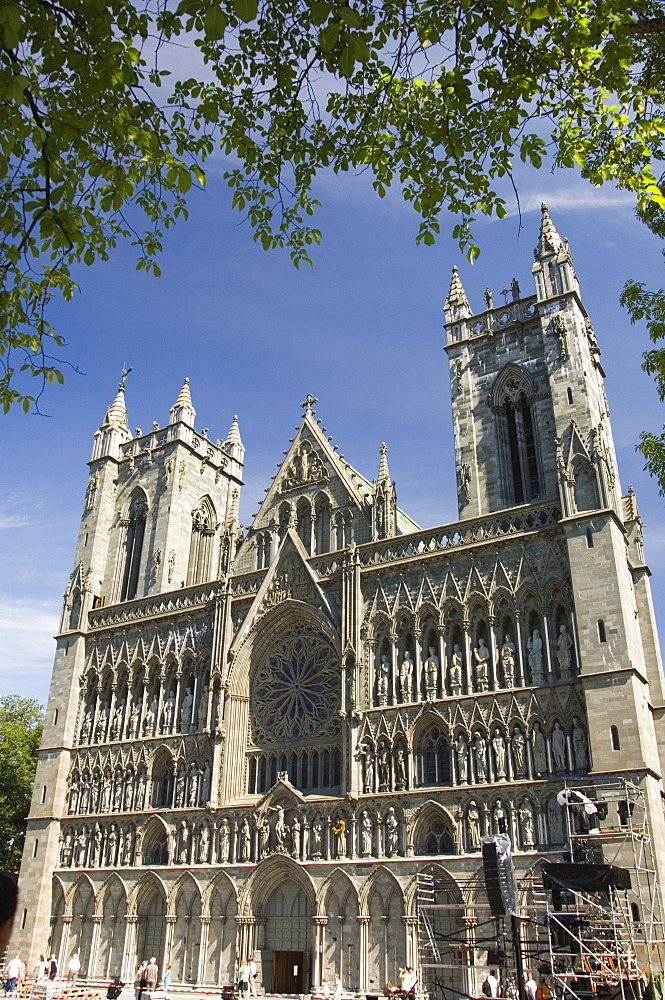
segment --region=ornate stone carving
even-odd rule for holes
[[[290,463],[282,479],[279,492],[284,493],[308,484],[328,482],[329,477],[322,460],[320,456],[309,441],[303,441],[298,451]]]

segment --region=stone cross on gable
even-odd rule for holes
[[[305,414],[308,415],[314,412],[312,408],[314,404],[318,403],[318,399],[310,393],[308,393],[305,400],[299,405],[305,409]]]

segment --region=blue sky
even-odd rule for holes
[[[164,424],[184,377],[189,375],[199,428],[208,427],[211,438],[224,437],[236,412],[246,450],[246,482],[241,499],[241,521],[248,524],[301,416],[299,404],[309,391],[318,397],[317,413],[342,454],[369,479],[377,474],[380,442],[385,441],[400,506],[424,527],[457,519],[457,508],[442,310],[453,264],[457,264],[473,308],[480,310],[486,285],[496,294],[516,276],[525,295],[533,288],[530,270],[538,232],[540,202],[545,199],[562,236],[568,236],[586,304],[601,345],[623,489],[633,483],[646,527],[646,550],[661,629],[665,628],[665,537],[663,501],[634,449],[642,429],[660,430],[665,416],[651,379],[641,370],[641,353],[649,345],[645,330],[631,327],[617,300],[624,281],[631,276],[658,288],[661,283],[661,244],[635,220],[629,196],[606,189],[595,190],[569,172],[524,171],[518,177],[523,217],[479,224],[475,230],[483,251],[472,268],[448,236],[449,220],[442,220],[443,235],[435,247],[416,247],[417,217],[395,192],[378,201],[367,178],[329,176],[320,181],[322,247],[314,249],[314,268],[294,269],[285,251],[264,252],[254,244],[249,227],[228,206],[228,195],[219,175],[212,174],[205,192],[192,193],[190,218],[168,234],[160,279],[135,271],[131,247],[118,248],[110,262],[81,270],[81,291],[71,304],[55,304],[51,315],[68,342],[62,355],[86,374],[67,374],[65,387],[49,390],[41,405],[48,418],[14,413],[0,420],[0,444],[3,473],[0,489],[0,695],[15,693],[46,700],[56,629],[83,503],[92,436],[116,390],[122,366],[133,366],[127,386],[130,427],[148,428],[154,419]]]

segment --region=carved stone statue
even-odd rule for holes
[[[585,771],[588,767],[588,747],[586,733],[577,715],[573,720],[572,741],[576,769]]]
[[[156,722],[156,718],[158,707],[157,699],[153,697],[146,711],[143,723],[143,731],[144,735],[150,736],[154,734]]]
[[[506,633],[501,651],[501,661],[503,674],[504,688],[512,688],[514,685],[516,649],[510,634]]]
[[[132,740],[138,735],[139,724],[141,705],[139,701],[134,701],[130,710],[129,729],[129,735]]]
[[[534,629],[532,635],[527,638],[527,645],[529,665],[532,684],[540,684],[544,682],[543,663],[543,649],[542,640],[538,629]]]
[[[473,744],[475,760],[476,777],[479,783],[487,781],[487,747],[486,740],[480,732],[477,732],[474,738]]]
[[[373,832],[374,828],[372,819],[367,810],[363,810],[361,817],[361,853],[363,857],[368,857],[372,855],[373,851]]]
[[[113,824],[107,838],[107,866],[115,866],[117,858],[118,842],[118,836],[116,824]]]
[[[547,806],[547,815],[549,831],[549,843],[552,845],[559,845],[565,842],[563,827],[563,822],[562,811],[555,797],[549,799]]]
[[[188,798],[188,807],[196,807],[198,803],[199,787],[200,773],[196,764],[193,764],[190,771]]]
[[[209,692],[209,688],[206,684],[201,693],[199,701],[197,719],[198,717],[198,729],[201,733],[206,728],[207,724],[208,710]]]
[[[505,779],[506,775],[506,749],[504,739],[498,727],[494,732],[492,743],[494,753],[495,773],[496,778]]]
[[[412,692],[414,664],[411,658],[410,650],[406,650],[404,654],[404,658],[400,666],[399,674],[400,686],[400,699],[402,703],[410,703],[412,700]]]
[[[399,822],[395,814],[394,807],[390,806],[387,812],[385,820],[386,842],[386,853],[389,858],[399,852]]]
[[[204,823],[200,832],[198,858],[199,863],[207,863],[209,859],[210,841],[210,833],[208,824]]]
[[[180,864],[187,864],[189,859],[190,841],[190,833],[188,825],[186,821],[182,820],[180,825],[179,834],[179,848],[178,859]]]
[[[479,637],[477,642],[477,646],[474,650],[476,685],[476,690],[480,692],[488,690],[489,674],[489,662],[490,654],[483,638]]]
[[[86,710],[81,727],[80,740],[80,744],[87,744],[90,740],[93,717],[89,706]]]
[[[518,725],[514,731],[512,739],[512,747],[514,771],[516,777],[521,777],[525,775],[527,771],[526,755],[525,753],[526,743],[524,733]]]
[[[493,826],[495,834],[508,834],[508,819],[501,799],[497,799],[492,813],[493,821]]]
[[[239,835],[238,858],[239,862],[245,862],[250,860],[251,848],[251,833],[248,818],[244,817],[240,828]]]
[[[385,707],[388,702],[390,667],[390,663],[387,655],[383,654],[377,666],[377,693],[379,706]]]
[[[276,850],[282,853],[285,851],[285,845],[287,830],[284,817],[284,808],[279,804],[276,806],[270,806],[268,811],[277,813],[274,827]]]
[[[95,735],[94,733],[95,742],[102,742],[105,738],[108,721],[108,709],[104,705],[100,710],[95,728]]]
[[[223,863],[228,862],[230,853],[230,828],[228,820],[225,817],[220,824],[219,835],[219,852],[218,850],[219,861]]]
[[[85,863],[86,848],[88,842],[87,827],[83,827],[76,837],[76,848],[75,852],[76,858],[75,862],[77,867],[83,867]]]
[[[98,822],[94,829],[91,847],[91,851],[90,862],[92,868],[102,864],[102,859],[103,841],[101,828]]]
[[[181,704],[180,717],[180,733],[188,733],[190,729],[192,714],[192,708],[194,699],[190,688],[186,688],[186,694]]]
[[[557,656],[560,674],[561,679],[568,680],[571,676],[571,651],[573,644],[573,639],[569,634],[565,624],[561,624],[557,641]]]
[[[361,763],[361,770],[363,790],[365,794],[372,792],[373,778],[373,769],[374,757],[370,746],[366,744],[360,744],[355,758]]]
[[[566,741],[564,732],[562,731],[560,723],[556,720],[551,738],[551,747],[555,768],[557,772],[562,772],[566,770]]]
[[[117,812],[121,811],[123,787],[123,781],[121,772],[116,771],[114,784],[113,799],[113,811]]]
[[[331,828],[336,840],[336,858],[344,858],[347,854],[347,836],[346,823],[343,818],[337,818],[331,824]]]
[[[105,813],[109,811],[111,806],[112,784],[112,779],[110,773],[106,772],[104,776],[102,790],[101,812]]]
[[[455,643],[449,662],[449,673],[452,696],[460,696],[462,689],[462,675],[463,660],[459,645]]]
[[[538,722],[534,722],[531,740],[534,771],[539,776],[546,775],[548,770],[546,746],[545,739]]]
[[[165,703],[164,704],[162,714],[162,730],[166,733],[170,733],[172,729],[175,715],[175,698],[172,691],[170,692]]]
[[[471,851],[479,851],[481,845],[480,816],[478,808],[475,801],[472,799],[468,806],[467,817],[468,844]]]
[[[528,800],[523,799],[519,809],[519,815],[522,843],[522,847],[529,848],[534,846],[534,820],[532,808]]]
[[[405,753],[403,749],[397,748],[395,756],[396,786],[396,790],[400,791],[406,789],[407,785]]]
[[[206,761],[202,772],[201,793],[201,802],[204,806],[209,801],[211,788],[211,778],[212,774],[210,764]]]
[[[122,856],[122,864],[126,866],[132,866],[134,854],[134,830],[130,826],[125,835]]]
[[[465,740],[461,733],[457,737],[455,745],[455,750],[457,766],[458,782],[464,785],[468,780],[468,748]]]
[[[121,738],[124,715],[125,707],[125,702],[123,701],[118,704],[115,710],[111,730],[111,740],[118,740]]]
[[[321,856],[323,843],[323,822],[319,814],[317,814],[312,824],[311,833],[311,853],[312,857],[317,858]]]
[[[292,821],[290,833],[291,839],[291,856],[295,859],[299,861],[301,853],[301,826],[297,812]]]
[[[429,655],[425,663],[425,673],[426,695],[428,700],[435,700],[437,696],[439,669],[439,659],[435,652],[434,647],[429,646]]]
[[[379,791],[390,791],[390,764],[388,748],[384,745],[381,749],[379,755]]]
[[[176,808],[180,808],[184,806],[186,781],[186,774],[182,764],[178,771],[176,779],[175,799],[174,802]]]
[[[62,842],[61,853],[61,867],[71,867],[74,839],[72,831],[70,829],[66,834]]]

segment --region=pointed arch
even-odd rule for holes
[[[455,821],[449,810],[443,805],[432,800],[428,800],[418,810],[413,821],[410,840],[417,855],[455,854],[457,850],[457,834]]]
[[[144,828],[141,843],[142,862],[144,866],[168,865],[170,860],[169,843],[169,828],[160,816],[153,815]]]
[[[188,895],[188,889],[201,902],[203,897],[201,886],[199,882],[190,871],[184,871],[170,888],[167,898],[167,909],[170,914],[175,913],[175,905],[182,892]]]
[[[321,915],[329,914],[329,898],[334,891],[342,904],[350,894],[359,907],[360,901],[360,892],[358,886],[348,873],[341,868],[337,867],[330,874],[322,884],[317,894],[317,913]],[[342,892],[337,892],[338,887],[342,889]]]
[[[292,859],[286,856],[273,856],[261,861],[242,888],[238,902],[238,913],[244,916],[261,916],[267,901],[274,891],[285,881],[291,881],[304,891],[310,904],[311,912],[314,912],[316,903],[316,890],[313,880],[305,870]]]
[[[120,523],[123,534],[120,544],[120,550],[122,554],[122,563],[119,576],[120,586],[119,601],[132,600],[137,596],[139,579],[142,561],[146,523],[149,506],[147,494],[140,486],[136,486],[131,495],[125,507]]]
[[[210,496],[206,494],[197,503],[192,510],[191,514],[192,522],[187,577],[187,586],[206,582],[211,579],[213,548],[214,539],[218,526],[218,521],[214,505]]]
[[[394,893],[404,907],[404,892],[402,884],[394,873],[383,864],[379,864],[374,870],[371,875],[362,886],[359,895],[361,915],[369,915],[369,902],[372,895],[378,891],[380,897],[384,904],[388,903]],[[384,896],[380,891],[380,884],[383,879],[391,886],[389,892]]]
[[[535,384],[529,373],[519,365],[511,363],[503,368],[494,381],[488,400],[496,419],[496,433],[505,506],[520,504],[538,499],[543,493],[543,473],[537,431],[537,423],[533,412],[536,401]]]

